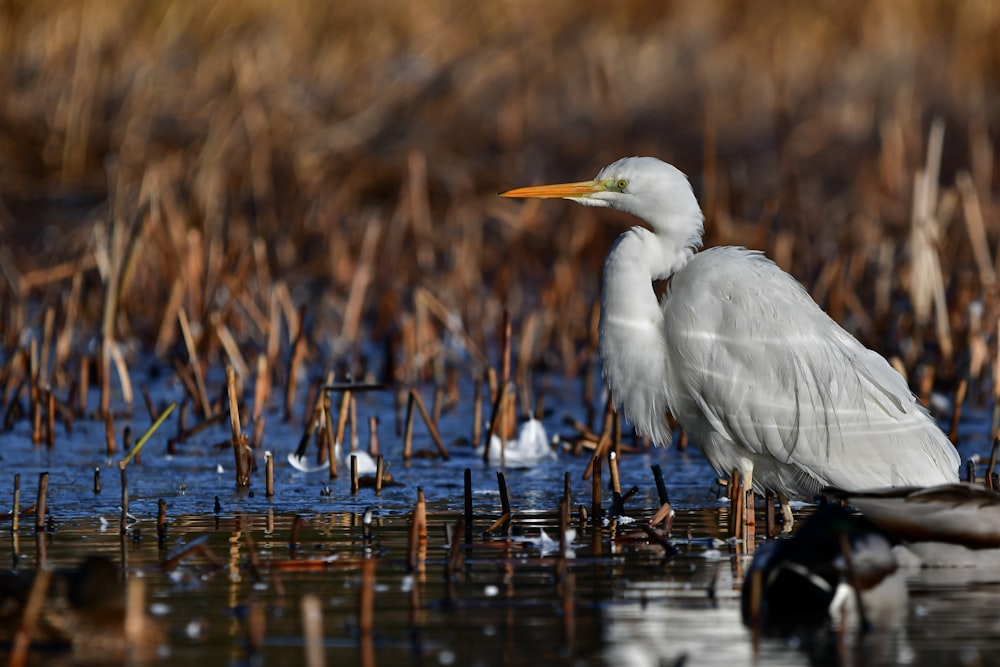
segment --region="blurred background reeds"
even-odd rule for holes
[[[519,185],[591,178],[601,166],[627,154],[649,154],[672,162],[689,174],[706,212],[706,243],[758,247],[798,278],[828,312],[865,343],[898,360],[915,390],[928,365],[937,384],[969,379],[974,393],[990,394],[997,325],[996,272],[1000,234],[996,136],[1000,128],[1000,5],[992,0],[919,0],[912,2],[737,0],[671,1],[519,0],[345,1],[3,0],[0,9],[0,330],[5,364],[33,337],[54,343],[40,370],[56,387],[66,382],[63,366],[111,341],[166,355],[186,342],[192,358],[229,361],[245,380],[248,368],[284,372],[279,356],[303,340],[295,358],[358,373],[367,354],[389,349],[382,371],[408,381],[464,363],[479,378],[509,310],[519,369],[543,365],[573,374],[592,360],[602,257],[630,220],[614,213],[500,200],[495,192]]]

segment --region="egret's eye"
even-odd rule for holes
[[[616,181],[616,187],[619,192],[624,192],[628,185],[628,181],[624,179]]]

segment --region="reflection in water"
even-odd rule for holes
[[[637,529],[577,527],[573,558],[561,560],[540,541],[541,530],[558,535],[558,512],[515,512],[511,540],[482,535],[482,529],[496,514],[485,516],[455,570],[444,527],[457,521],[457,512],[437,509],[428,512],[428,537],[416,570],[407,570],[409,518],[404,513],[376,515],[367,541],[360,512],[278,513],[178,517],[169,521],[163,542],[141,523],[124,540],[93,518],[62,522],[40,539],[52,567],[77,564],[83,554],[102,554],[119,565],[126,556],[131,578],[141,574],[147,588],[147,607],[166,633],[159,664],[283,664],[305,660],[300,604],[303,595],[314,594],[320,600],[323,651],[328,664],[518,665],[523,664],[609,665],[747,665],[755,662],[752,637],[739,620],[739,588],[749,558],[724,541],[716,509],[678,512],[673,532],[694,538],[678,540],[679,554],[668,558]],[[761,641],[758,664],[835,664],[863,660],[865,664],[988,664],[1000,646],[1000,584],[961,583],[958,572],[908,571],[912,602],[909,613],[897,631],[835,637],[811,656],[779,640]],[[374,601],[370,633],[362,632],[365,564],[372,568]],[[41,555],[34,540],[21,540],[15,571],[33,571]],[[199,540],[208,552],[194,551],[168,572],[159,568],[173,550]],[[288,544],[297,529],[297,545]]]
[[[32,496],[39,472],[48,471],[51,529],[36,536],[28,518],[16,534],[0,530],[0,545],[16,573],[32,572],[43,561],[54,568],[77,566],[84,555],[101,554],[146,581],[146,605],[166,634],[160,664],[291,664],[305,661],[300,602],[305,593],[319,598],[326,664],[415,665],[671,665],[684,658],[689,665],[745,665],[754,663],[754,647],[740,620],[738,592],[753,549],[725,542],[728,509],[712,486],[713,473],[697,452],[672,450],[635,451],[620,458],[622,486],[640,488],[625,508],[641,524],[659,507],[649,465],[661,464],[676,514],[673,530],[680,553],[670,559],[635,526],[579,526],[577,507],[590,507],[590,484],[578,478],[588,458],[561,454],[558,461],[506,472],[513,513],[510,541],[482,533],[501,514],[495,467],[482,464],[482,454],[456,445],[449,463],[419,459],[402,466],[387,423],[381,448],[401,486],[350,494],[347,474],[331,481],[326,472],[310,475],[280,464],[301,436],[301,426],[269,419],[265,447],[275,452],[275,498],[267,499],[258,478],[252,493],[233,490],[231,451],[214,447],[229,436],[226,423],[178,445],[173,454],[155,439],[144,450],[142,464],[129,466],[130,511],[137,519],[123,539],[118,533],[118,472],[104,459],[103,426],[82,420],[54,451],[24,446],[28,434],[16,430],[0,436],[6,468],[21,473],[24,499]],[[891,636],[848,637],[829,654],[812,657],[781,641],[765,640],[759,646],[758,664],[798,664],[861,655],[871,664],[989,664],[1000,651],[1000,590],[998,570],[915,570],[908,572],[911,604],[902,631]],[[473,544],[461,550],[458,571],[451,571],[446,527],[454,527],[463,509],[463,469],[472,470]],[[572,474],[573,557],[562,561],[541,534],[557,540],[559,503],[566,471]],[[419,486],[427,495],[428,533],[418,568],[407,570],[409,517]],[[359,616],[364,562],[375,560],[372,633],[362,633]],[[468,415],[449,413],[439,423],[440,436],[449,443],[469,433]],[[204,551],[188,557],[168,573],[159,566],[178,548],[200,538],[220,567]],[[391,414],[393,397],[370,393],[359,399],[359,414]],[[158,540],[155,521],[160,498],[167,506],[166,534]],[[564,414],[556,410],[544,420],[549,433],[560,433]],[[93,469],[104,469],[104,491],[93,492]],[[367,509],[374,520],[367,540],[362,518]]]

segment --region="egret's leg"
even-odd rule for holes
[[[745,525],[752,527],[755,526],[755,498],[753,488],[753,464],[744,458],[742,468],[743,489],[745,493],[745,508],[744,513]]]
[[[786,533],[791,532],[794,522],[792,511],[790,507],[788,497],[783,493],[779,493],[778,497],[784,521],[782,532]]]

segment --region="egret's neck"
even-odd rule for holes
[[[700,230],[690,239],[684,239],[683,244],[678,244],[672,239],[642,227],[633,227],[618,238],[606,259],[604,271],[604,297],[606,301],[609,288],[617,289],[627,283],[626,289],[631,290],[633,282],[647,285],[649,295],[653,295],[651,284],[653,280],[660,280],[668,278],[683,267],[690,259],[701,240]],[[652,300],[655,306],[655,295]]]
[[[663,329],[663,315],[652,286],[652,280],[668,277],[685,265],[693,253],[692,247],[675,248],[649,230],[637,227],[620,236],[605,262],[600,333],[600,350],[605,374],[617,405],[624,408],[628,419],[640,432],[662,445],[670,444],[664,417],[667,405],[669,389],[666,385],[668,356]]]

